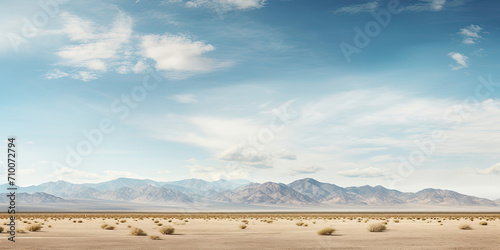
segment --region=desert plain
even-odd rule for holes
[[[337,213],[196,213],[178,214],[160,213],[156,214],[126,213],[86,214],[42,213],[26,214],[17,214],[17,225],[16,242],[8,241],[7,214],[0,215],[0,226],[4,229],[0,234],[0,249],[500,249],[500,213],[395,213],[391,214],[377,213],[361,213],[355,214]],[[379,226],[385,227],[384,231],[374,232],[367,230]],[[317,234],[324,228],[334,228],[324,235]]]

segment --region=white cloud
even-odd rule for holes
[[[19,171],[19,175],[22,176],[35,175],[37,172],[35,168],[30,168],[26,169],[24,168],[20,168]]]
[[[196,72],[200,73],[213,71],[225,67],[229,65],[229,63],[219,62],[213,59],[204,56],[205,53],[215,50],[214,46],[201,41],[193,41],[190,37],[183,35],[178,35],[167,34],[163,35],[147,35],[142,37],[141,45],[141,52],[144,57],[149,58],[155,61],[157,70],[160,70],[170,72],[178,72],[188,74]]]
[[[468,66],[468,64],[469,58],[466,56],[457,52],[452,52],[448,53],[448,57],[449,56],[454,60],[455,60],[458,65],[449,65],[452,69],[453,70],[458,70]]]
[[[249,145],[236,145],[225,150],[215,155],[215,159],[227,161],[233,161],[259,168],[268,168],[272,167],[273,163],[273,155],[265,151],[261,151],[256,149],[256,148]]]
[[[464,28],[460,29],[460,31],[458,34],[462,35],[464,37],[463,42],[465,44],[475,44],[477,40],[481,38],[480,33],[482,29],[480,26],[471,24],[471,25],[468,26]]]
[[[400,8],[404,11],[411,11],[415,12],[428,11],[440,11],[446,8],[445,7],[449,8],[463,5],[464,1],[465,0],[417,0],[419,1],[414,4],[413,4]]]
[[[317,166],[303,166],[301,167],[295,167],[291,169],[291,175],[300,175],[313,174],[325,169]]]
[[[289,150],[284,149],[274,154],[274,156],[280,159],[295,160],[297,159],[297,155]]]
[[[102,176],[94,173],[90,173],[83,171],[71,168],[65,167],[60,167],[62,168],[57,168],[54,172],[49,175],[50,176],[58,180],[75,180],[87,179],[85,180],[92,179],[102,179]]]
[[[226,12],[232,10],[247,10],[258,9],[264,7],[266,3],[266,0],[191,0],[186,2],[186,7],[200,8],[201,7],[207,8],[214,9],[219,12]]]
[[[198,178],[203,179],[209,181],[216,181],[222,179],[228,180],[235,179],[244,179],[248,178],[249,174],[243,167],[236,165],[227,165],[223,167],[207,167],[198,165],[185,166],[190,169],[190,173],[194,178]]]
[[[346,13],[353,14],[363,12],[372,12],[377,9],[378,5],[379,5],[377,1],[372,1],[374,2],[370,2],[363,4],[358,4],[342,7],[332,12],[335,14],[344,13]]]
[[[475,170],[477,174],[488,175],[500,175],[500,163],[498,163],[486,169],[475,169]]]
[[[98,75],[88,71],[80,71],[72,73],[67,73],[62,71],[58,69],[55,69],[45,74],[45,79],[57,79],[65,77],[70,77],[74,79],[81,80],[85,82],[97,79]]]
[[[161,170],[156,172],[159,174],[168,174],[172,173],[168,170]]]
[[[194,103],[199,102],[196,98],[196,96],[192,94],[181,94],[177,95],[174,95],[169,98],[179,103]]]
[[[117,16],[109,29],[102,28],[97,25],[78,16],[63,11],[61,15],[63,23],[63,33],[68,35],[70,41],[76,42],[77,44],[66,46],[61,49],[57,53],[63,60],[60,64],[66,66],[87,70],[101,72],[106,72],[109,68],[117,65],[127,54],[122,52],[130,41],[132,32],[132,18],[120,12]],[[81,79],[91,79],[83,77]]]
[[[338,174],[348,177],[360,177],[364,178],[377,177],[382,177],[386,175],[385,171],[382,170],[378,168],[372,167],[362,169],[358,168],[351,170],[349,170],[339,171]]]

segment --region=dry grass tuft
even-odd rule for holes
[[[160,228],[159,231],[160,233],[165,234],[172,234],[176,231],[175,230],[172,226],[164,226]]]
[[[483,226],[485,226],[489,224],[485,221],[482,221],[478,223]],[[1,232],[1,231],[0,230],[0,232]]]
[[[239,226],[241,229],[246,229],[247,225],[243,224]]]
[[[129,232],[133,235],[138,236],[147,236],[147,232],[146,234],[142,229],[138,228],[134,228]]]
[[[31,232],[36,232],[41,230],[42,226],[39,224],[32,224],[27,226],[26,225],[26,230],[30,231]]]
[[[4,229],[4,228],[0,226],[0,233],[2,233]]]
[[[151,235],[150,238],[152,240],[161,240],[161,238],[157,235]]]
[[[322,229],[317,232],[318,235],[330,235],[334,232],[337,231],[333,228],[330,227]]]
[[[462,230],[472,230],[472,226],[471,228],[470,226],[466,224],[463,224],[458,227]]]
[[[373,224],[369,225],[368,230],[371,232],[382,232],[386,230],[386,226],[382,223],[375,223],[377,224]]]
[[[297,222],[296,225],[298,226],[302,226],[305,224],[302,222]]]

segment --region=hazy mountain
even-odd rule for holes
[[[395,205],[407,203],[405,201],[399,198],[403,193],[396,190],[390,190],[385,188],[381,186],[376,186],[374,187],[366,185],[359,187],[349,187],[345,189],[347,193],[359,200],[369,205]]]
[[[139,179],[123,178],[119,178],[114,180],[93,184],[95,183],[90,183],[82,184],[82,185],[100,190],[116,190],[123,187],[136,188],[149,185],[157,187],[159,187],[162,185],[157,182],[152,180],[146,179]]]
[[[49,182],[34,186],[22,187],[18,190],[22,192],[31,193],[42,192],[54,195],[65,197],[71,197],[73,194],[78,193],[89,192],[96,191],[89,187],[88,187],[83,184],[74,184],[60,180],[55,182]]]
[[[432,189],[428,188],[420,191],[416,193],[411,193],[405,196],[408,203],[427,204],[443,205],[462,206],[496,206],[497,204],[493,201],[487,199],[464,195],[453,191],[436,189]]]
[[[115,180],[93,184],[73,184],[65,181],[49,182],[34,186],[24,187],[18,187],[18,191],[26,194],[19,194],[20,199],[24,199],[29,202],[52,202],[73,200],[129,202],[157,202],[165,204],[172,203],[216,203],[223,207],[225,202],[233,204],[258,205],[293,205],[316,206],[320,204],[335,207],[343,206],[348,207],[352,206],[365,207],[375,206],[422,205],[433,205],[463,207],[461,206],[494,207],[500,206],[500,199],[495,201],[462,194],[450,190],[426,189],[413,193],[388,189],[382,186],[341,187],[333,184],[320,182],[310,178],[297,180],[287,185],[281,183],[267,182],[262,184],[254,183],[244,180],[222,180],[210,182],[198,179],[190,179],[168,182],[159,182],[126,178],[120,178]],[[4,191],[9,185],[5,184],[0,186]]]
[[[288,186],[296,191],[313,199],[317,201],[332,204],[349,204],[366,205],[366,203],[358,200],[346,192],[344,188],[331,184],[319,182],[311,178],[307,178],[305,179],[297,180],[289,184]]]
[[[211,182],[199,179],[193,179],[187,179],[178,181],[168,182],[164,183],[164,187],[175,188],[180,191],[189,192],[194,194],[207,195],[212,195],[223,191],[235,189],[249,183],[248,181],[244,180],[229,181],[221,179],[217,181]],[[179,188],[175,187],[181,187]]]
[[[16,202],[39,203],[50,203],[67,201],[57,196],[56,196],[41,192],[37,192],[32,194],[26,193],[17,193],[16,198]],[[5,203],[9,202],[9,198],[7,197],[7,193],[4,193],[0,194],[0,202]]]
[[[232,191],[223,192],[213,198],[214,200],[225,201],[236,203],[265,204],[291,204],[295,205],[312,204],[319,203],[311,198],[296,191],[284,184],[271,182],[267,182],[263,184],[249,184]]]

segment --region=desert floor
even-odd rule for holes
[[[0,225],[5,229],[0,235],[0,249],[500,249],[500,214],[472,215],[424,215],[420,214],[406,215],[339,215],[334,214],[314,215],[302,214],[298,215],[282,214],[264,215],[260,214],[218,215],[209,214],[199,215],[172,215],[168,214],[158,215],[123,214],[117,215],[88,215],[37,214],[33,215],[22,215],[17,227],[27,232],[17,234],[16,243],[8,242],[6,215],[0,219]],[[385,232],[369,232],[367,228],[373,223],[387,222]],[[330,236],[317,235],[317,231],[326,227],[332,227],[337,230]],[[169,225],[175,228],[175,234],[164,235],[159,232],[159,228]],[[135,227],[144,230],[149,236],[139,236],[131,235],[130,230]],[[42,224],[43,228],[37,232],[30,232],[26,230],[27,225]],[[104,223],[115,226],[114,230],[105,230],[100,227]],[[462,230],[458,227],[464,224],[470,225],[473,230]],[[150,235],[158,235],[160,240],[151,240]],[[479,225],[481,221],[486,221],[488,225]],[[247,225],[245,229],[241,229],[240,225]],[[249,220],[246,224],[241,220]],[[301,221],[304,225],[298,226]]]

